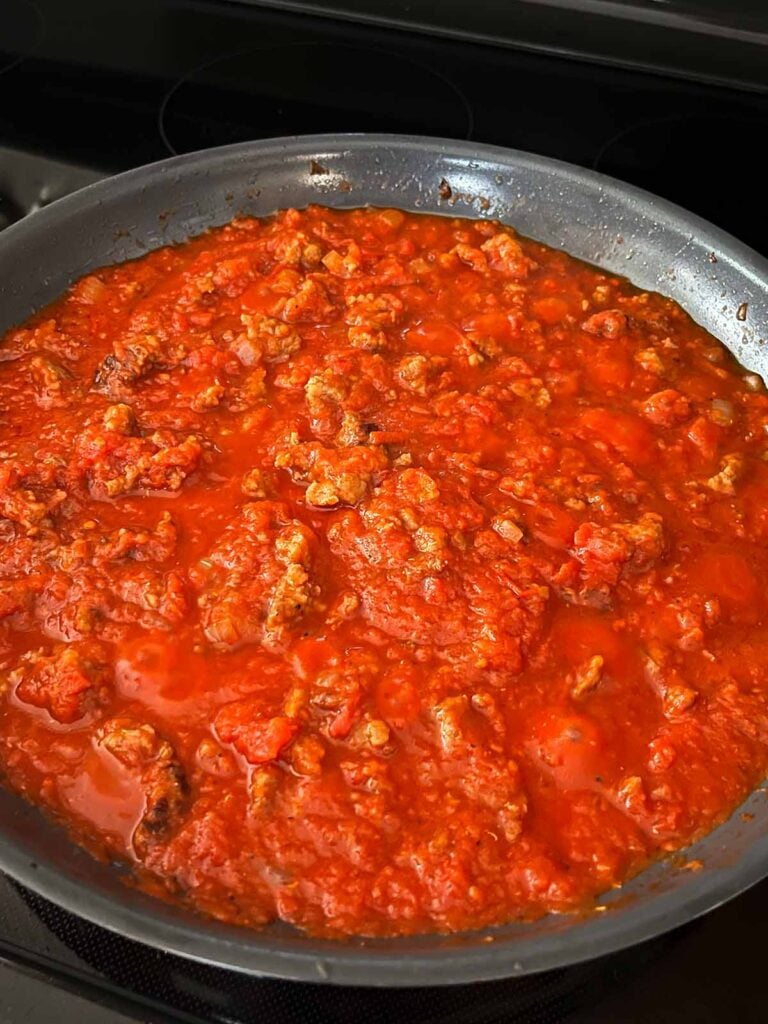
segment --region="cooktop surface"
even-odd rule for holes
[[[177,153],[253,138],[323,131],[388,131],[470,139],[529,150],[597,169],[658,193],[707,218],[768,255],[764,170],[751,144],[768,130],[768,94],[756,88],[741,90],[466,41],[275,11],[263,7],[202,0],[67,0],[5,0],[0,6],[0,229],[66,193],[109,174]],[[394,991],[336,988],[249,978],[153,951],[70,916],[0,876],[0,1024],[77,1019],[83,1023],[175,1020],[225,1022],[275,1021],[466,1022],[676,1022],[761,1021],[764,984],[758,958],[768,903],[767,882],[705,918],[654,941],[599,961],[534,977],[470,986]]]

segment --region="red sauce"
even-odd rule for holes
[[[336,212],[317,207],[264,220],[240,220],[185,244],[88,276],[31,322],[7,334],[0,351],[0,766],[9,785],[66,824],[75,840],[100,854],[129,861],[143,885],[220,918],[254,927],[278,916],[314,933],[388,935],[469,928],[582,907],[647,864],[710,830],[760,781],[768,766],[768,637],[764,581],[768,576],[768,400],[762,386],[674,303],[492,224],[373,210]]]

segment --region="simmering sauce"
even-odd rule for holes
[[[726,817],[768,770],[768,399],[762,385],[675,304],[496,224],[369,209],[341,212],[315,207],[244,220],[85,278],[0,344],[0,772],[8,785],[53,816],[93,853],[131,863],[139,884],[210,915],[254,927],[279,917],[317,935],[393,935],[464,929],[586,906],[664,852],[679,849]]]

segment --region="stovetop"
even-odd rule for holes
[[[509,48],[207,0],[0,0],[0,229],[63,194],[103,176],[173,154],[245,139],[321,131],[389,131],[464,138],[534,151],[603,171],[665,196],[707,218],[768,255],[768,205],[763,201],[765,173],[754,144],[768,130],[768,93],[757,84],[741,90]],[[481,985],[399,991],[334,988],[249,978],[145,948],[68,915],[0,876],[0,1024],[44,1024],[61,1019],[116,1024],[129,1021],[284,1022],[422,1022],[554,1024],[559,1021],[658,1024],[763,1021],[763,974],[758,959],[768,906],[768,881],[686,928],[612,957],[544,975]],[[557,41],[556,0],[542,5]]]

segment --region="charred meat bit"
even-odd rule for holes
[[[133,834],[132,842],[137,856],[143,857],[152,845],[163,840],[172,830],[178,827],[189,803],[190,791],[184,770],[171,744],[160,736],[153,726],[127,717],[111,719],[98,730],[98,744],[116,759],[125,769],[139,780],[144,794],[144,809]]]

